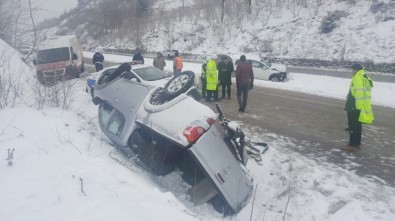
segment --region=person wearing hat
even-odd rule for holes
[[[351,67],[353,74],[345,106],[345,109],[347,112],[349,128],[349,144],[341,148],[346,151],[355,151],[359,149],[361,144],[362,124],[372,124],[374,120],[373,110],[371,104],[371,93],[373,85],[371,78],[367,76],[361,64],[353,64]]]
[[[245,110],[247,103],[248,95],[248,91],[252,89],[253,87],[254,75],[252,67],[246,60],[246,56],[242,55],[236,69],[236,80],[237,94],[237,98],[239,106],[239,112],[245,112]]]

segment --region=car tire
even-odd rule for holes
[[[213,198],[209,200],[209,202],[217,212],[224,215],[225,216],[230,216],[234,214],[233,210],[223,197],[219,194],[213,197]]]
[[[183,71],[185,72],[181,72],[178,76],[176,76],[171,79],[167,83],[164,87],[162,93],[166,100],[170,100],[179,95],[186,92],[189,88],[193,86],[195,78],[195,76],[194,72],[190,71]]]
[[[273,82],[279,82],[280,80],[280,79],[277,75],[273,75],[269,77],[271,78],[269,80]]]

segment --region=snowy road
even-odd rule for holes
[[[348,142],[348,134],[344,131],[347,121],[344,106],[344,101],[296,92],[268,88],[256,87],[249,95],[249,103],[245,114],[241,114],[237,111],[238,107],[235,100],[226,100],[221,102],[222,107],[231,119],[242,122],[244,128],[250,128],[250,133],[264,134],[266,139],[270,140],[270,134],[279,134],[292,141],[289,147],[292,151],[296,151],[325,163],[332,163],[351,170],[362,176],[374,176],[390,185],[395,187],[395,178],[392,173],[395,169],[395,155],[394,151],[395,141],[395,109],[378,106],[374,106],[376,118],[375,123],[370,126],[365,125],[363,129],[362,150],[354,154],[345,153],[339,149]],[[233,90],[233,98],[235,98],[235,88]],[[210,104],[211,108],[215,106]]]

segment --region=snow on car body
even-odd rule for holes
[[[219,209],[237,213],[247,202],[252,192],[252,179],[248,175],[245,168],[233,155],[224,139],[223,133],[216,129],[214,123],[217,119],[216,114],[208,107],[200,103],[190,96],[197,89],[193,86],[194,76],[183,74],[173,78],[162,88],[154,87],[120,77],[95,87],[95,91],[93,100],[95,104],[99,104],[99,123],[102,130],[116,145],[132,151],[136,154],[153,173],[164,175],[173,171],[176,165],[188,178],[188,170],[195,168],[201,171],[201,177],[192,181],[190,193],[194,202],[203,203],[219,197],[225,208]],[[174,86],[179,88],[173,91]],[[186,82],[185,75],[189,78]],[[189,175],[193,177],[194,173]]]
[[[165,85],[172,76],[169,74],[150,65],[132,62],[132,68],[131,72],[136,81],[143,84],[160,87]],[[111,75],[111,73],[117,69],[119,65],[116,65],[105,68],[98,72],[93,73],[87,78],[86,91],[87,92],[93,95],[95,85],[98,78],[104,75]]]

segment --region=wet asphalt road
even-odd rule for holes
[[[291,151],[296,151],[323,163],[331,163],[339,165],[343,168],[351,169],[361,176],[375,176],[391,186],[395,186],[395,109],[377,106],[373,106],[376,120],[373,125],[364,125],[361,150],[355,153],[347,153],[339,149],[348,142],[348,134],[344,129],[347,123],[346,113],[343,109],[345,101],[305,94],[296,92],[259,87],[255,87],[249,95],[249,101],[245,113],[239,113],[234,87],[232,93],[233,99],[221,101],[220,103],[226,114],[230,119],[243,122],[246,128],[253,128],[257,134],[265,134],[272,133],[286,137],[291,142],[289,146]],[[214,104],[208,103],[214,110]]]
[[[246,128],[253,129],[255,133],[266,134],[274,133],[291,141],[289,145],[290,150],[298,152],[320,162],[336,164],[346,169],[353,170],[359,175],[370,177],[379,182],[395,187],[395,109],[378,106],[374,106],[375,118],[374,125],[363,125],[361,150],[354,153],[346,153],[339,149],[348,142],[348,133],[344,132],[347,122],[346,113],[343,109],[345,101],[290,91],[260,87],[254,87],[250,94],[246,113],[239,113],[236,98],[236,90],[232,87],[232,100],[226,100],[219,102],[228,118],[241,122]],[[94,71],[93,66],[87,65],[86,69],[89,74]],[[214,103],[207,103],[211,108],[215,111]],[[111,64],[105,63],[106,68]]]

